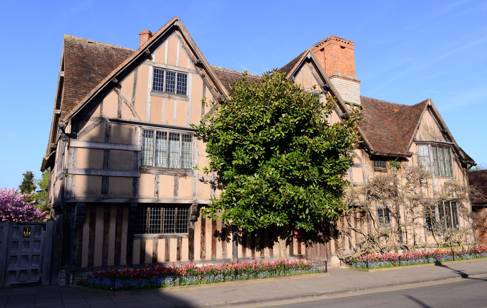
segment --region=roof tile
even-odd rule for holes
[[[61,108],[61,119],[65,118],[91,90],[97,86],[103,79],[134,52],[134,50],[97,42],[66,35],[64,38],[64,79],[63,102]]]
[[[415,105],[402,105],[362,96],[361,101],[363,110],[362,115],[362,120],[360,127],[371,147],[374,152],[384,155],[397,155],[401,156],[408,155],[410,143],[423,111],[427,105],[427,99]]]

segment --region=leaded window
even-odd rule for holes
[[[156,160],[156,166],[158,167],[162,167],[167,168],[168,166],[168,139],[167,137],[168,133],[164,131],[156,131],[156,150],[155,154]]]
[[[163,69],[158,68],[154,68],[153,73],[153,88],[152,86],[153,91],[159,92],[163,92],[164,90],[164,75],[165,73]]]
[[[182,73],[178,73],[177,76],[177,81],[176,94],[181,95],[186,95],[187,89],[187,74]]]
[[[189,206],[185,205],[174,205],[169,206],[165,205],[138,205],[136,212],[136,219],[135,234],[181,234],[188,233],[189,215]]]
[[[378,159],[374,159],[373,162],[374,170],[381,171],[386,171],[387,169],[387,162],[384,160]]]
[[[142,165],[149,165],[149,166],[153,165],[154,161],[154,131],[150,130],[144,130],[143,133],[143,139],[142,160]]]
[[[170,133],[169,136],[169,149],[170,147],[169,156],[169,168],[181,168],[181,158],[180,151],[181,153],[180,138],[180,134],[178,133]]]
[[[188,74],[183,72],[176,71],[154,67],[153,72],[153,78],[152,91],[157,92],[173,94],[181,95],[186,96],[188,89],[187,90],[188,82]]]
[[[429,171],[431,170],[430,165],[430,161],[429,146],[427,145],[418,145],[417,152],[418,163],[420,167],[424,169],[425,171]]]
[[[432,208],[425,210],[425,224],[427,229],[431,231],[434,229],[440,229],[444,230],[449,229],[455,229],[459,227],[457,201],[453,200],[443,201],[438,204]]]
[[[452,160],[450,148],[446,146],[430,145],[423,144],[418,146],[417,154],[418,162],[419,166],[423,168],[424,170],[432,172],[433,175],[439,177],[452,177]]]
[[[166,70],[166,79],[165,88],[165,92],[170,93],[174,93],[175,89],[175,86],[176,72],[172,71]]]
[[[184,134],[183,136],[182,134],[182,158],[181,156],[182,164],[182,168],[192,168],[192,136],[188,134]]]
[[[143,132],[142,166],[181,169],[190,169],[193,167],[192,154],[192,134],[161,130],[144,129]]]
[[[379,224],[384,225],[389,225],[390,223],[390,211],[388,207],[382,207],[382,206],[377,208],[377,215]]]

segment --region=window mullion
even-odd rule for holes
[[[153,130],[153,141],[152,139],[153,147],[152,151],[153,153],[152,166],[156,166],[156,143],[157,135],[157,131]]]
[[[183,156],[183,151],[182,142],[182,138],[183,134],[181,132],[179,135],[179,147],[180,151],[179,160],[179,168],[182,168],[183,160],[182,162]]]
[[[178,77],[179,73],[177,72],[175,72],[175,81],[174,94],[177,94],[178,82]]]
[[[170,136],[171,136],[170,132],[168,130],[167,135],[167,168],[171,168],[171,140]]]
[[[173,233],[177,233],[178,229],[177,231],[177,218],[178,208],[177,206],[175,207],[174,216],[173,232]]]
[[[163,70],[163,92],[166,92],[166,70]]]

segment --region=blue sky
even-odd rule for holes
[[[138,47],[138,32],[145,27],[155,31],[173,16],[179,15],[211,64],[259,73],[286,63],[304,49],[329,35],[335,34],[354,41],[356,45],[356,65],[363,95],[410,104],[429,97],[435,102],[458,142],[480,165],[487,166],[487,1],[313,1],[126,1],[24,1],[2,0],[0,4],[0,37],[2,41],[0,52],[0,93],[2,148],[0,152],[0,187],[17,187],[25,170],[38,171],[46,147],[62,47],[63,33],[134,48]]]

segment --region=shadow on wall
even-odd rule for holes
[[[64,189],[64,244],[62,266],[80,266],[86,268],[119,265],[124,265],[131,261],[127,259],[130,254],[131,245],[126,245],[130,230],[128,222],[129,212],[129,206],[139,187],[138,152],[134,150],[137,139],[135,126],[124,127],[103,117],[100,108],[94,108],[75,121],[72,128],[73,134],[68,152],[67,168],[69,172]]]

